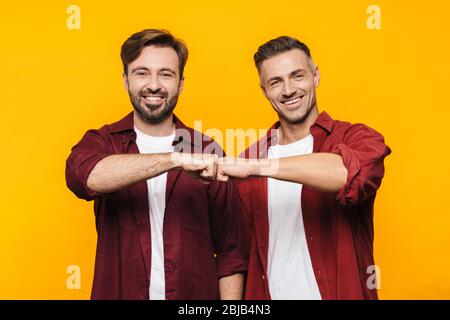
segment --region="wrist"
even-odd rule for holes
[[[167,154],[168,156],[168,162],[169,170],[172,169],[182,168],[183,166],[183,154],[178,152],[172,152]]]
[[[258,160],[249,160],[247,163],[247,168],[248,176],[258,176],[260,172],[259,168],[259,164]]]
[[[257,170],[256,175],[267,177],[271,177],[273,175],[276,168],[273,159],[260,159],[258,162],[258,166],[252,170]]]

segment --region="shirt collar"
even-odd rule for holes
[[[316,120],[310,128],[317,127],[324,130],[328,133],[332,133],[333,124],[334,120],[331,117],[327,112],[323,111],[319,115]],[[267,132],[264,140],[266,143],[260,152],[267,152],[267,149],[272,145],[276,145],[278,141],[277,142],[277,137],[276,130],[280,125],[280,121],[278,121],[272,125]]]
[[[197,135],[202,135],[191,128],[187,126],[173,113],[173,120],[175,124],[175,136],[173,144],[174,146],[181,142],[190,144],[196,147],[201,147],[202,143],[202,137],[197,137]],[[109,124],[109,129],[112,134],[128,132],[130,134],[130,138],[135,142],[136,136],[134,129],[133,111],[120,120],[110,125]]]
[[[333,128],[334,121],[331,117],[327,112],[323,111],[324,112],[321,112],[313,125],[314,126],[318,126],[328,132],[326,133],[331,133]]]

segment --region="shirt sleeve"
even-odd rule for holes
[[[227,182],[213,181],[209,187],[210,211],[210,222],[212,239],[216,256],[216,261],[218,276],[219,278],[237,273],[245,273],[247,270],[247,260],[245,252],[244,233],[242,215],[239,195],[235,181],[231,180]]]
[[[349,127],[344,137],[343,142],[336,145],[331,152],[340,155],[348,172],[347,180],[345,186],[338,192],[337,199],[342,205],[355,205],[375,194],[381,184],[382,179],[384,175],[384,158],[391,153],[390,148],[385,144],[383,136],[374,130],[362,124],[356,124]]]
[[[102,195],[102,194],[89,189],[87,185],[87,180],[91,172],[97,163],[104,158],[110,155],[107,151],[107,146],[105,140],[97,130],[89,130],[77,144],[73,147],[69,156],[66,162],[66,169],[65,173],[67,186],[77,197],[87,200],[92,200]]]

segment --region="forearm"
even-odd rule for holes
[[[340,156],[332,153],[314,153],[312,154],[275,159],[265,159],[253,162],[251,171],[253,175],[270,177],[276,179],[298,183],[317,189],[324,192],[337,192],[345,185],[347,178],[347,171]]]
[[[220,296],[221,300],[242,300],[243,296],[244,277],[242,273],[237,273],[232,275],[223,277],[219,279],[219,284]]]
[[[101,193],[108,193],[116,191],[137,182],[151,178],[176,167],[177,166],[172,159],[171,153],[162,153],[158,154],[130,154],[112,155],[105,158],[98,162],[90,174],[87,181],[87,186],[93,191]]]

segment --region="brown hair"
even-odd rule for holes
[[[307,45],[297,39],[287,36],[281,36],[265,43],[259,47],[257,51],[254,55],[254,61],[258,71],[260,71],[260,67],[263,61],[271,57],[284,52],[294,49],[298,49],[304,52],[309,59],[313,59],[311,55],[310,50]]]
[[[166,30],[160,29],[145,29],[130,36],[123,44],[121,48],[121,57],[125,75],[128,71],[128,64],[137,59],[144,47],[152,45],[160,47],[170,47],[175,50],[179,58],[179,66],[180,80],[183,76],[184,68],[186,64],[188,56],[188,50],[183,41],[174,37],[171,33]]]

